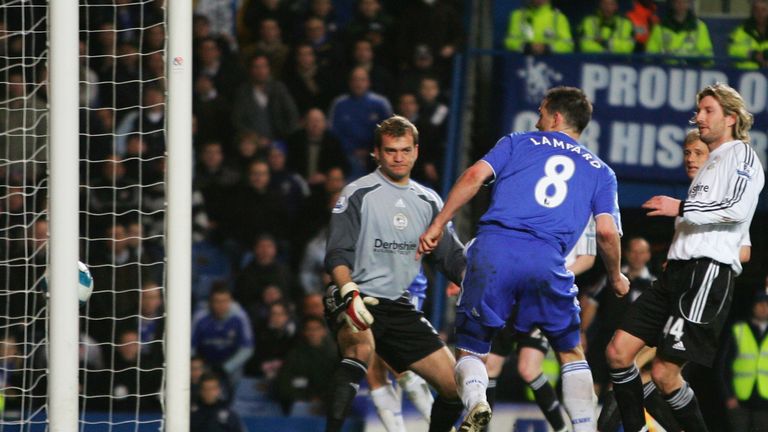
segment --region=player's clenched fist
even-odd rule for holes
[[[620,273],[617,279],[611,281],[612,287],[613,285],[614,292],[617,297],[624,297],[628,293],[630,288],[629,280],[625,275]]]
[[[423,255],[428,254],[435,249],[443,234],[443,228],[437,225],[433,224],[429,226],[426,232],[421,235],[419,239],[419,245],[417,251],[416,257],[417,259]]]
[[[374,318],[368,310],[366,304],[371,306],[379,304],[379,300],[374,297],[361,298],[358,286],[355,282],[347,282],[340,290],[343,300],[346,305],[346,310],[344,318],[354,332],[367,330],[373,322]]]

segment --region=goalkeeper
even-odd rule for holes
[[[403,117],[393,116],[376,127],[373,155],[379,167],[374,172],[351,183],[344,189],[332,212],[325,263],[335,285],[329,288],[325,303],[327,316],[335,328],[342,359],[332,379],[332,400],[329,407],[326,431],[340,431],[360,382],[365,376],[374,351],[397,372],[411,370],[424,378],[439,393],[431,409],[430,431],[449,431],[461,414],[463,406],[459,399],[453,373],[455,358],[420,311],[416,310],[410,300],[407,290],[419,271],[421,263],[416,257],[419,235],[426,229],[442,207],[442,201],[435,192],[411,180],[410,174],[418,155],[418,132],[414,125]],[[462,245],[452,233],[443,237],[431,257],[435,265],[453,281],[459,284],[465,267]]]

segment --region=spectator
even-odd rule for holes
[[[133,329],[125,329],[118,334],[115,356],[111,364],[111,369],[103,371],[101,379],[111,385],[109,406],[113,411],[134,412],[138,410],[142,412],[161,412],[161,387],[163,371],[161,364],[153,362],[150,357],[142,354],[140,346],[140,340],[137,331]]]
[[[272,69],[273,76],[279,78],[283,77],[284,66],[290,52],[290,47],[283,42],[282,30],[277,20],[272,18],[264,18],[259,24],[259,37],[257,41],[243,48],[241,52],[241,58],[248,59],[257,53],[261,53],[267,56]]]
[[[120,42],[137,43],[140,39],[141,28],[144,24],[142,15],[143,9],[141,4],[133,2],[129,0],[115,0],[113,3],[115,8],[111,10],[118,32],[118,37]]]
[[[727,334],[719,364],[720,387],[726,403],[729,431],[734,432],[763,431],[768,425],[768,382],[766,378],[768,359],[768,297],[768,283],[766,288],[758,290],[754,297],[749,321],[739,321],[732,325],[731,331]]]
[[[599,395],[600,389],[606,389],[610,381],[608,365],[605,358],[605,349],[630,305],[646,290],[647,290],[656,279],[647,266],[651,259],[650,244],[641,237],[633,237],[627,242],[624,251],[626,263],[622,268],[622,273],[630,280],[630,289],[628,294],[621,298],[615,296],[605,280],[600,281],[596,290],[591,294],[591,298],[584,299],[582,303],[585,324],[582,328],[587,329],[588,335],[588,347],[587,354],[590,366],[593,372],[594,382]],[[591,326],[588,317],[595,317],[591,321]]]
[[[271,146],[271,140],[254,132],[243,132],[237,138],[237,144],[236,165],[238,169],[243,176],[247,176],[251,164],[258,159],[265,159]]]
[[[223,95],[226,100],[233,100],[235,91],[242,81],[242,73],[237,64],[224,55],[220,46],[214,37],[208,37],[199,41],[196,51],[195,78],[205,76],[211,79],[215,88]]]
[[[420,83],[418,95],[419,99],[419,148],[427,179],[435,185],[438,180],[438,170],[442,169],[443,157],[445,150],[445,142],[447,134],[447,128],[449,111],[447,105],[442,102],[440,96],[441,91],[438,79],[434,76],[425,76]]]
[[[165,62],[162,51],[158,51],[146,55],[142,71],[142,81],[147,82],[159,82],[165,88]]]
[[[560,54],[573,52],[574,46],[568,18],[558,9],[552,7],[549,0],[529,0],[528,6],[513,11],[510,18],[505,45],[508,50],[531,55],[541,55],[553,53]]]
[[[111,72],[114,70],[114,65],[117,58],[117,47],[118,45],[114,23],[105,19],[105,16],[89,20],[93,23],[98,23],[93,29],[95,37],[95,43],[89,43],[89,58],[92,66],[102,82],[112,80]],[[104,11],[107,8],[89,8],[91,13]],[[110,15],[109,20],[113,19]]]
[[[366,39],[361,39],[354,42],[352,52],[352,67],[362,67],[368,72],[371,83],[371,90],[390,98],[394,95],[394,78],[391,73],[376,61],[372,43]]]
[[[264,19],[273,19],[277,21],[281,29],[290,29],[292,22],[292,14],[286,1],[277,0],[250,0],[244,8],[242,16],[243,22],[240,37],[241,43],[246,42],[251,42],[257,40],[257,35],[251,34],[250,29],[259,29],[258,23]]]
[[[260,234],[253,243],[253,260],[242,271],[237,279],[235,291],[235,297],[248,309],[257,302],[265,288],[269,285],[276,285],[292,298],[299,298],[295,294],[293,277],[289,268],[277,260],[277,244],[275,238],[268,234]]]
[[[271,174],[270,187],[280,198],[291,220],[298,220],[300,217],[299,211],[304,207],[304,203],[309,195],[309,188],[305,180],[298,174],[286,166],[286,157],[287,149],[285,144],[280,141],[274,141],[268,155],[268,162]]]
[[[162,23],[158,23],[145,28],[142,33],[143,33],[140,42],[142,54],[149,54],[155,52],[163,52],[165,48],[165,43],[166,39],[165,28]]]
[[[240,432],[244,431],[243,427],[237,414],[231,409],[222,397],[221,381],[216,375],[209,373],[204,373],[200,378],[198,398],[191,408],[190,432]]]
[[[287,141],[288,148],[287,165],[305,178],[311,186],[321,184],[325,181],[325,173],[333,167],[337,167],[344,171],[348,170],[348,162],[338,139],[328,130],[325,114],[319,109],[315,108],[309,110],[305,116],[304,127],[291,135]]]
[[[287,302],[278,301],[270,305],[268,318],[265,325],[255,329],[257,350],[246,366],[246,375],[251,376],[262,376],[269,381],[274,380],[283,364],[286,354],[294,345],[296,338],[296,324],[292,316],[291,307]]]
[[[309,7],[306,15],[303,21],[311,17],[322,20],[329,35],[335,36],[341,27],[340,23],[333,6],[332,0],[309,0]]]
[[[336,72],[343,69],[337,68],[343,59],[343,49],[328,31],[326,24],[321,18],[310,16],[304,21],[304,42],[310,45],[313,49],[316,55],[317,63],[320,67]]]
[[[768,0],[752,0],[751,16],[746,20],[731,33],[728,51],[729,55],[735,60],[737,60],[736,66],[742,69],[748,69],[753,70],[763,68],[768,68]]]
[[[363,68],[357,67],[351,70],[349,78],[349,93],[344,94],[335,99],[330,108],[329,120],[331,125],[331,130],[339,137],[343,149],[348,156],[350,165],[350,176],[357,177],[368,169],[369,154],[373,145],[375,125],[392,115],[392,109],[388,100],[383,96],[370,91],[370,81],[368,72]]]
[[[325,249],[327,241],[327,228],[324,227],[319,230],[316,235],[310,239],[305,248],[299,271],[299,277],[301,286],[304,293],[305,297],[317,293],[324,293],[325,287],[331,280],[325,271],[324,266]]]
[[[141,194],[141,188],[136,179],[129,177],[126,172],[126,162],[118,155],[109,155],[101,162],[97,176],[86,187],[82,187],[88,207],[90,220],[95,224],[90,227],[97,231],[104,228],[113,221],[113,212],[126,216],[137,213],[139,207],[139,201]]]
[[[309,319],[317,319],[324,320],[324,294],[321,292],[311,292],[304,296],[301,308],[301,319],[305,322]],[[330,277],[327,281],[330,282]]]
[[[633,0],[633,6],[631,10],[627,12],[626,17],[632,22],[635,44],[634,52],[644,52],[652,29],[659,24],[659,18],[656,14],[657,10],[657,6],[655,0]]]
[[[193,112],[197,117],[198,121],[197,132],[197,136],[198,142],[215,141],[222,141],[229,144],[231,137],[231,128],[222,126],[229,126],[231,117],[230,108],[230,99],[226,99],[219,91],[211,78],[206,75],[202,74],[196,78],[194,83]]]
[[[328,400],[327,395],[330,389],[330,382],[328,377],[332,376],[338,362],[338,357],[336,345],[330,336],[322,318],[311,316],[305,318],[303,322],[300,341],[286,354],[284,363],[278,375],[277,383],[278,397],[285,410],[293,415],[321,415],[325,412],[324,401]]]
[[[206,211],[213,220],[222,221],[225,217],[230,193],[240,180],[240,176],[237,170],[225,164],[223,148],[220,142],[213,141],[203,144],[201,149],[198,163],[196,164],[193,183],[193,188],[200,191],[203,195],[206,205]]]
[[[197,48],[202,40],[209,38],[213,38],[218,44],[223,55],[230,55],[232,51],[230,45],[230,41],[218,33],[213,32],[211,26],[211,20],[206,15],[200,14],[193,14],[193,48],[194,52],[197,52]]]
[[[8,159],[10,163],[4,168],[9,176],[20,181],[25,178],[36,178],[45,174],[44,165],[34,162],[45,162],[47,158],[47,150],[48,112],[45,102],[37,96],[38,92],[30,93],[27,89],[27,83],[23,72],[21,68],[8,71],[5,96],[0,103],[0,130],[4,131],[0,136],[0,154],[4,159]],[[18,132],[9,133],[14,130]]]
[[[691,57],[700,57],[713,58],[713,49],[707,26],[704,22],[697,18],[692,8],[691,0],[668,0],[668,12],[659,25],[653,27],[645,51],[650,54],[663,54],[670,58]]]
[[[283,83],[272,79],[270,65],[268,57],[262,54],[257,54],[248,61],[248,71],[249,81],[241,86],[235,96],[232,113],[232,122],[238,132],[252,131],[271,140],[278,139],[283,139],[296,129],[298,118],[298,111],[292,97]]]
[[[200,382],[202,375],[209,372],[204,360],[198,355],[191,357],[190,364],[190,397],[193,404],[199,400]]]
[[[135,316],[139,308],[139,288],[142,284],[146,263],[141,263],[139,258],[131,248],[127,237],[125,225],[115,222],[93,236],[103,240],[95,248],[90,270],[95,281],[93,292],[89,300],[88,317],[92,319],[99,319],[99,325],[90,327],[90,334],[100,342],[111,342],[117,333],[119,321]]]
[[[158,284],[153,281],[148,281],[143,284],[141,293],[139,323],[138,327],[142,354],[148,355],[156,359],[162,358],[164,330],[164,305],[162,289]]]
[[[195,14],[206,17],[210,33],[223,39],[231,50],[237,50],[237,15],[245,2],[241,0],[199,0],[195,2]]]
[[[349,40],[357,40],[364,39],[370,42],[378,58],[387,66],[393,63],[387,48],[392,44],[390,40],[394,22],[392,17],[382,10],[381,4],[379,0],[361,0],[358,4],[357,13],[347,29]]]
[[[157,85],[144,86],[142,104],[138,109],[133,110],[126,115],[117,126],[115,144],[118,154],[123,154],[125,151],[127,136],[134,132],[141,133],[143,138],[147,145],[147,156],[152,157],[165,155],[165,94],[163,89]]]
[[[290,230],[294,227],[279,196],[269,188],[271,174],[268,163],[262,160],[256,160],[250,164],[245,184],[236,191],[226,207],[232,209],[227,212],[227,226],[235,236],[235,239],[247,246],[251,245],[259,233],[267,232],[281,239],[286,238]]]
[[[254,328],[258,329],[266,327],[269,318],[271,306],[275,303],[285,301],[283,291],[277,284],[268,284],[260,290],[258,297],[255,301],[248,305],[247,310],[252,324]]]
[[[303,231],[302,237],[306,239],[312,238],[320,229],[328,224],[331,212],[337,201],[340,192],[346,184],[343,171],[339,168],[334,167],[328,170],[324,175],[325,179],[323,183],[312,188],[312,192],[308,200],[304,213],[306,220]]]
[[[158,171],[157,160],[160,156],[149,157],[148,152],[148,147],[142,135],[138,133],[133,133],[127,137],[126,142],[125,153],[119,156],[122,158],[121,164],[125,170],[125,177],[137,182],[143,187],[150,186],[151,184],[163,181],[163,173]]]
[[[192,354],[201,356],[209,365],[223,369],[227,374],[228,382],[235,383],[242,374],[243,367],[254,352],[254,344],[251,323],[248,317],[239,304],[232,300],[232,296],[225,284],[216,284],[211,291],[208,308],[197,312],[193,317],[192,328]]]
[[[434,63],[434,58],[430,49],[425,45],[420,45],[415,48],[411,65],[399,75],[399,79],[400,83],[399,88],[399,93],[418,93],[422,80],[427,77],[435,77],[439,75]]]
[[[334,90],[336,86],[333,78],[328,69],[317,64],[316,55],[313,48],[309,44],[301,43],[295,47],[293,66],[286,74],[286,83],[296,102],[299,112],[303,115],[312,108],[326,109],[333,95],[337,93]]]
[[[634,51],[633,27],[630,21],[617,13],[618,9],[618,0],[600,0],[599,7],[594,15],[590,15],[584,18],[580,26],[580,50],[585,53],[606,53],[627,54]]]
[[[463,27],[458,14],[454,7],[450,2],[443,0],[422,0],[409,2],[400,19],[398,46],[398,51],[401,55],[400,62],[403,66],[412,58],[414,47],[421,45],[427,45],[437,58],[436,64],[439,70],[447,69],[454,54],[463,42],[464,36],[462,31]]]
[[[79,102],[81,107],[93,108],[97,108],[99,101],[99,85],[98,87],[99,77],[91,67],[86,49],[86,43],[82,39],[79,43],[79,50],[80,58],[79,62],[80,98]]]

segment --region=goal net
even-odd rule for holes
[[[80,309],[79,364],[80,430],[163,430],[165,255],[165,130],[166,88],[165,75],[166,17],[164,0],[80,0],[79,143],[72,143],[72,151],[80,151],[80,260],[88,265],[94,280],[94,294]],[[0,278],[0,430],[16,425],[38,431],[47,426],[48,308],[44,278],[49,256],[47,248],[49,186],[47,174],[48,154],[48,39],[49,3],[41,0],[7,0],[0,3],[0,216]]]

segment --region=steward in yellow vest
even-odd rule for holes
[[[508,50],[535,55],[554,53],[571,53],[575,49],[568,19],[563,13],[549,4],[549,0],[531,0],[530,5],[513,11],[510,17],[507,36],[505,40],[505,45]]]
[[[670,5],[670,11],[660,24],[654,27],[651,32],[646,48],[647,54],[665,54],[671,57],[703,57],[712,58],[714,54],[708,28],[705,23],[696,17],[691,9],[689,1],[671,0]]]
[[[580,36],[580,51],[586,53],[612,53],[627,54],[633,52],[635,44],[633,33],[633,25],[628,19],[618,14],[618,4],[616,0],[601,0],[599,9],[595,13],[584,18],[579,28]]]
[[[752,316],[750,320],[736,322],[732,327],[720,362],[721,380],[720,385],[728,410],[729,431],[735,432],[768,429],[768,292],[761,290],[755,297],[752,309]]]
[[[752,15],[733,31],[730,36],[728,51],[729,56],[733,58],[736,62],[735,66],[742,69],[755,70],[762,68],[768,68],[768,0],[753,0]]]

